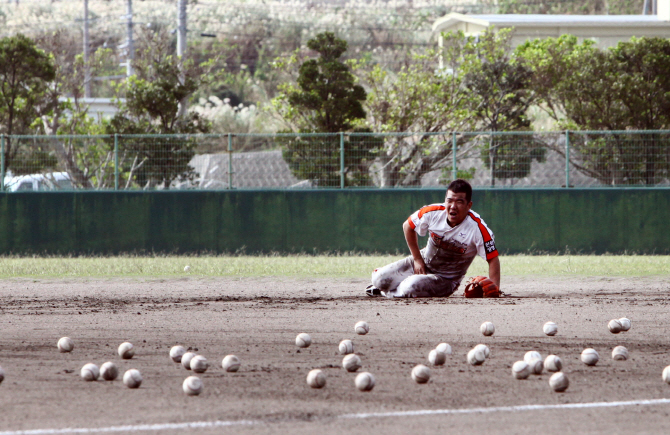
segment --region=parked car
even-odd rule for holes
[[[5,177],[4,183],[6,191],[10,192],[33,191],[45,191],[72,190],[73,186],[68,172],[52,172],[43,174],[34,174],[15,176],[9,175]]]

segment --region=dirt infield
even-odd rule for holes
[[[60,433],[55,429],[127,427],[118,432],[134,433],[146,428],[133,425],[162,425],[140,433],[295,433],[490,433],[669,433],[670,403],[577,409],[492,409],[503,406],[629,401],[670,397],[670,386],[661,381],[661,370],[670,363],[668,331],[668,278],[632,278],[534,279],[505,277],[505,290],[515,297],[496,300],[467,300],[459,296],[428,300],[369,299],[361,295],[366,281],[357,279],[317,280],[282,278],[131,280],[37,280],[19,279],[0,281],[0,364],[7,374],[0,388],[0,433],[46,428],[38,433]],[[563,395],[550,391],[547,373],[520,382],[511,377],[511,365],[529,350],[561,356],[571,385]],[[186,397],[180,385],[189,372],[169,360],[168,351],[175,343],[190,347],[209,359],[210,368],[202,377],[205,389],[199,397]],[[145,378],[140,390],[126,389],[120,380],[87,383],[79,378],[79,369],[87,362],[101,363],[114,360],[121,369],[138,368]],[[363,393],[353,388],[354,375],[343,371],[336,346],[342,338],[352,338],[365,370],[374,373],[378,383],[372,392]],[[429,351],[444,340],[455,350],[444,367],[433,368],[430,383],[418,386],[409,378],[412,366],[426,362]],[[465,363],[466,351],[480,342],[490,346],[491,356],[482,367]],[[307,372],[320,367],[327,374],[327,387],[313,391],[305,382]],[[607,320],[624,316],[632,319],[632,330],[616,335],[607,332]],[[466,410],[485,407],[490,411],[458,414],[395,415],[389,413],[420,410]],[[588,346],[599,350],[601,361],[593,368],[579,362],[580,351]],[[225,373],[219,363],[230,352],[239,356],[243,365],[238,373]],[[115,348],[126,339],[134,343],[138,352],[130,362],[119,359]],[[60,336],[71,336],[77,346],[71,354],[59,354],[55,344]],[[612,361],[610,354],[615,345],[625,345],[631,353],[628,361]],[[293,343],[298,332],[311,333],[313,345],[299,351]],[[559,335],[549,338],[542,333],[542,324],[550,319],[559,324]],[[478,326],[488,319],[497,326],[494,337],[482,337]],[[372,328],[367,336],[356,336],[353,324],[364,318]],[[182,428],[168,424],[217,421],[220,426]],[[363,413],[388,413],[380,416],[341,416]]]

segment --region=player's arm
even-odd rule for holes
[[[418,237],[414,229],[410,226],[408,221],[403,222],[403,230],[407,245],[413,257],[414,261],[414,273],[419,274],[426,275],[426,266],[422,256],[420,250],[418,243]]]
[[[489,277],[500,289],[500,284],[501,272],[500,265],[499,256],[495,256],[494,258],[487,260],[489,267]]]

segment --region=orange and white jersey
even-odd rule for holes
[[[498,254],[492,232],[478,214],[470,210],[466,218],[458,225],[452,228],[447,221],[448,215],[445,204],[432,204],[421,208],[408,218],[408,224],[421,236],[429,235],[427,246],[421,251],[429,272],[443,276],[459,283],[477,254],[487,261],[499,255]]]

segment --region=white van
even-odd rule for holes
[[[13,176],[9,173],[4,179],[5,190],[9,192],[34,191],[45,191],[72,190],[73,186],[68,172],[51,172],[53,173],[23,175],[19,176]]]

